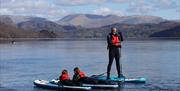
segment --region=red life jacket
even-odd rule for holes
[[[79,73],[80,78],[81,78],[85,77],[85,73],[81,71]]]
[[[120,46],[120,41],[118,36],[112,35],[112,44],[115,46]]]
[[[63,81],[71,79],[70,78],[68,74],[62,74],[60,77],[60,81]]]

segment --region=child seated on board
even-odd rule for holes
[[[73,80],[75,83],[79,83],[92,84],[108,84],[108,82],[106,81],[96,80],[85,75],[86,74],[77,67],[75,67],[74,70]]]
[[[75,86],[76,84],[71,80],[70,79],[68,72],[65,68],[64,71],[63,69],[59,78],[61,84],[69,86]]]

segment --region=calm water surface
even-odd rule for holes
[[[51,90],[40,89],[33,86],[33,81],[37,79],[43,79],[50,80],[58,77],[62,69],[68,69],[71,75],[73,75],[73,67],[79,66],[82,70],[86,72],[87,75],[99,74],[105,72],[108,61],[108,52],[106,48],[106,41],[99,40],[87,41],[65,41],[36,41],[20,42],[16,42],[13,44],[8,43],[0,44],[0,91],[49,91]],[[122,51],[122,58],[121,58],[123,66],[123,73],[128,77],[147,77],[147,83],[143,84],[124,84],[118,89],[113,91],[180,91],[180,41],[176,40],[145,40],[147,41],[139,40],[134,40],[132,41],[124,41],[122,45],[123,46]],[[111,71],[111,75],[112,74],[116,75],[115,65],[114,63]],[[103,91],[101,90],[95,90],[98,91]]]

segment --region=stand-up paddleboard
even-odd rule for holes
[[[98,76],[94,75],[90,77],[97,80],[104,80],[108,81],[119,82],[134,83],[145,83],[146,82],[146,78],[141,77],[137,78],[119,78],[116,76],[111,76],[110,79],[107,80],[107,77],[105,76]]]
[[[91,90],[91,87],[87,87],[77,86],[67,86],[63,85],[53,84],[48,81],[44,80],[35,80],[34,83],[35,86],[42,88],[50,89],[59,90],[65,89],[72,90],[79,90],[77,91],[81,90],[85,91],[83,90],[87,91],[85,90]]]
[[[82,86],[86,86],[94,88],[98,88],[109,89],[113,89],[118,88],[118,85],[108,85],[104,84],[106,85],[100,84],[82,84]]]
[[[96,88],[109,89],[113,89],[118,88],[118,85],[116,84],[109,84],[111,83],[107,84],[108,83],[100,84],[86,84],[82,83],[81,87],[82,86],[85,87],[83,86],[88,87]],[[59,80],[56,80],[54,79],[49,82],[53,84],[58,84]]]

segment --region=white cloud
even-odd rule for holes
[[[140,1],[134,2],[132,2],[130,3],[128,8],[127,11],[131,13],[145,14],[153,10],[153,6],[150,5],[143,0]]]
[[[50,9],[48,8],[53,9],[53,4],[51,4],[47,2],[44,0],[9,0],[9,2],[3,2],[6,0],[3,0],[1,6],[1,8],[7,8],[11,9],[18,8],[33,9],[48,9],[46,8]]]
[[[179,14],[180,15],[180,8],[179,6],[176,10]],[[179,17],[180,17],[180,16],[179,16]]]
[[[174,9],[177,8],[177,5],[175,1],[173,0],[147,0],[149,1],[145,0],[141,0],[135,1],[136,0],[132,1],[133,2],[129,3],[129,7],[127,9],[128,12],[133,13],[137,13],[144,14],[155,11],[160,10]]]
[[[112,2],[121,3],[128,3],[134,0],[112,0]]]
[[[46,0],[0,0],[1,3],[0,8],[0,15],[16,15],[31,16],[35,16],[47,18],[52,20],[59,19],[63,16],[68,14],[69,13],[62,9],[61,9],[53,3],[51,3]]]
[[[93,11],[94,14],[103,15],[115,15],[122,16],[124,14],[119,10],[111,10],[110,8],[104,7],[102,7],[98,9]]]
[[[66,6],[73,5],[81,5],[94,4],[101,4],[107,2],[107,0],[53,0],[56,4],[61,5],[68,5]]]
[[[0,14],[5,14],[3,15],[9,14],[13,14],[13,12],[6,8],[0,8]]]
[[[174,9],[179,12],[180,9],[176,8],[178,7],[176,2],[173,0],[0,0],[0,15],[6,14],[9,15],[18,15],[39,16],[51,19],[57,19],[62,17],[68,14],[78,12],[78,9],[73,9],[74,11],[70,10],[75,6],[80,6],[83,8],[87,6],[85,5],[91,5],[94,7],[93,5],[97,5],[96,6],[100,5],[101,8],[97,8],[94,10],[87,10],[89,11],[93,11],[88,13],[91,13],[103,15],[113,14],[121,16],[122,14],[123,16],[123,12],[117,8],[117,9],[106,8],[108,7],[102,5],[108,5],[109,8],[110,7],[114,5],[112,4],[117,4],[121,5],[124,4],[128,5],[128,7],[124,7],[127,12],[125,13],[143,14],[147,14],[154,11],[161,10]],[[82,11],[81,13],[85,13],[86,11],[85,9],[84,12]]]
[[[167,9],[176,8],[177,6],[176,2],[173,0],[150,0],[150,3],[152,3],[154,7],[161,9]]]

